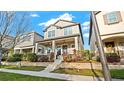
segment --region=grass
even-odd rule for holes
[[[4,72],[0,72],[0,81],[63,81],[65,80],[57,79],[50,78],[42,77],[38,77],[34,76],[24,75],[12,73]]]
[[[12,66],[9,65],[9,66],[2,65],[0,68],[15,69],[18,70],[22,70],[35,71],[40,71],[44,70],[45,67],[41,66],[23,66],[19,67],[10,65]]]
[[[94,69],[94,71],[90,69],[65,69],[62,68],[58,69],[52,72],[57,73],[68,74],[75,75],[79,75],[92,76],[103,77],[102,71],[100,70],[98,70]],[[111,69],[110,71],[112,79],[113,78],[120,79],[124,79],[124,69]]]
[[[119,70],[115,69],[111,69],[113,70],[110,70],[111,76],[113,78],[120,79],[124,79],[124,69],[117,69]]]
[[[102,77],[103,75],[101,70],[94,70],[94,72],[90,69],[70,69],[60,68],[52,72],[57,73],[68,74],[75,75],[79,75],[92,76],[96,76],[97,73],[97,76]]]

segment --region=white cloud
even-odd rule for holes
[[[88,21],[84,22],[82,25],[81,23],[83,32],[85,31],[85,32],[89,31],[89,27],[90,23],[91,22]]]
[[[82,35],[86,38],[89,38],[89,33],[85,33]]]
[[[87,21],[83,23],[82,26],[89,26],[90,22],[88,21]]]
[[[29,16],[34,17],[41,17],[37,14],[32,14]]]
[[[75,18],[72,14],[66,13],[64,13],[64,14],[57,17],[58,18],[53,18],[49,20],[46,22],[39,23],[38,25],[41,26],[47,27],[48,26],[55,23],[57,21],[61,19],[65,20],[72,21],[73,18]]]

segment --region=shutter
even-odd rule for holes
[[[106,25],[108,25],[107,15],[103,15],[104,23]]]
[[[119,11],[117,11],[118,21],[121,22],[122,22],[121,12]]]

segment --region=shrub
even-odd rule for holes
[[[96,59],[97,62],[100,62],[100,56],[97,56]]]
[[[46,55],[38,55],[37,57],[37,61],[40,62],[48,62],[49,60],[48,56]]]
[[[21,58],[17,57],[9,57],[7,61],[12,62],[22,61],[21,60]]]
[[[120,62],[120,56],[115,53],[106,53],[106,55],[107,61],[111,63],[116,62]]]
[[[113,63],[114,62],[120,62],[120,56],[115,53],[108,53],[104,54],[106,55],[107,62]],[[100,62],[100,56],[97,56],[96,60]]]
[[[7,61],[12,62],[22,61],[23,54],[14,54],[8,58]]]
[[[66,62],[71,62],[72,60],[72,55],[70,53],[67,57]]]
[[[25,61],[27,61],[27,54],[25,54],[27,53],[23,54],[22,60]]]
[[[13,54],[12,57],[19,58],[21,58],[22,60],[23,54]]]
[[[4,55],[2,58],[2,61],[6,61],[7,59],[6,55],[5,57]]]
[[[27,61],[34,62],[38,61],[37,60],[37,55],[34,53],[31,53],[27,54]]]
[[[54,52],[51,52],[50,55],[50,61],[53,62],[54,62]]]

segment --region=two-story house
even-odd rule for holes
[[[114,53],[112,52],[116,53],[120,55],[120,57],[124,57],[124,12],[122,11],[99,11],[95,13],[96,18],[98,26],[98,27],[100,34],[103,44],[104,49],[106,53]],[[92,18],[91,17],[90,24],[90,33],[89,42],[91,49],[91,51],[95,51],[93,52],[97,55],[98,52],[97,49],[98,51],[97,47],[97,43],[95,33],[94,26]]]
[[[83,37],[81,29],[81,27],[80,23],[72,22],[73,21],[62,20],[58,20],[57,22],[47,27],[44,31],[44,40],[42,40],[36,43],[36,47],[39,47],[37,46],[42,45],[44,51],[41,53],[44,55],[46,55],[50,53],[51,52],[55,52],[53,53],[57,54],[57,51],[61,51],[61,55],[64,54],[72,54],[74,53],[74,49],[77,50],[82,50],[83,48]],[[36,52],[37,53],[38,53],[37,49]]]
[[[43,40],[43,36],[42,36],[36,32],[31,32],[27,33],[23,35],[20,37],[19,36],[19,40],[14,49],[14,53],[35,53],[35,44],[38,40],[39,41]],[[39,52],[41,48],[39,45]]]

